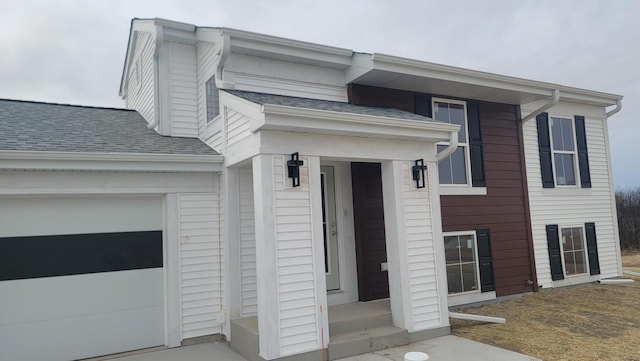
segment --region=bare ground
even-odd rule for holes
[[[622,253],[622,260],[623,268],[632,271],[636,272],[640,272],[640,251],[638,251],[632,252],[628,251]]]
[[[460,312],[507,318],[507,324],[491,324],[451,319],[452,333],[459,336],[522,353],[545,360],[563,361],[578,360],[640,361],[640,277],[634,284],[614,285],[588,284],[543,291],[517,299],[480,307],[464,309]],[[633,258],[640,268],[640,254]]]

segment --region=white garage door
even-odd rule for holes
[[[162,250],[162,200],[157,197],[85,197],[59,198],[0,198],[0,360],[70,360],[156,346],[164,344],[164,301]]]

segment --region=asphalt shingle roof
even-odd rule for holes
[[[189,154],[204,155],[217,155],[215,151],[198,139],[161,136],[154,131],[147,129],[146,122],[139,113],[133,110],[91,107],[0,99],[0,150],[30,151],[79,152],[117,153]]]
[[[277,95],[235,90],[224,90],[224,91],[239,97],[261,105],[267,104],[309,109],[331,111],[355,114],[396,118],[400,119],[426,121],[433,121],[433,119],[398,109],[357,105],[341,102]]]

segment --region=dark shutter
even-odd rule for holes
[[[564,279],[564,276],[562,264],[561,252],[559,240],[559,231],[557,225],[547,225],[546,230],[549,256],[552,280],[559,280]]]
[[[600,274],[598,253],[596,237],[595,223],[586,223],[585,225],[587,245],[590,273],[592,275],[596,275]]]
[[[552,164],[552,156],[549,130],[548,113],[541,113],[536,117],[537,125],[538,141],[542,180],[543,188],[555,188]]]
[[[591,183],[589,165],[587,146],[585,123],[585,119],[584,116],[575,115],[576,138],[578,158],[578,162],[581,184],[581,188],[591,188]]]
[[[477,241],[479,260],[478,259],[479,267],[481,288],[481,292],[495,291],[495,286],[492,262],[492,257],[490,237],[490,229],[478,229],[476,231]]]
[[[469,137],[470,156],[472,185],[474,187],[486,187],[485,178],[483,152],[482,137],[481,132],[479,103],[474,102],[467,102],[467,114]]]
[[[426,94],[416,93],[415,98],[416,114],[431,118],[432,116],[432,101],[431,96]]]

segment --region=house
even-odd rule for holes
[[[320,359],[322,353],[333,359],[449,333],[448,307],[622,275],[607,137],[607,118],[621,109],[621,96],[379,54],[372,54],[225,28],[207,28],[160,19],[133,19],[119,93],[132,111],[0,100],[0,128],[7,136],[0,140],[0,248],[0,348],[5,359],[73,359],[161,345],[174,346],[224,337],[249,360]],[[24,344],[24,338],[41,340],[38,349]]]

